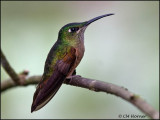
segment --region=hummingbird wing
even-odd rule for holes
[[[70,72],[71,68],[75,62],[76,60],[76,49],[72,47],[68,50],[66,51],[69,51],[65,53],[64,57],[58,60],[57,61],[53,68],[54,68],[52,75],[50,77],[46,77],[45,74],[43,76],[41,81],[38,85],[35,93],[34,94],[33,101],[31,109],[31,112],[38,110],[44,106],[51,100],[58,90],[62,84],[66,77],[69,72]]]

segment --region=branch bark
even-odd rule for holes
[[[70,85],[84,88],[97,92],[103,92],[112,94],[122,98],[123,99],[131,103],[138,108],[144,113],[153,119],[159,119],[159,112],[158,112],[150,105],[140,97],[129,91],[126,88],[122,87],[109,83],[96,80],[85,78],[78,76],[76,76],[71,79],[67,79],[63,82],[66,84],[68,84]],[[1,93],[8,89],[16,87],[21,85],[18,85],[16,84],[10,79],[7,80],[1,83]],[[32,76],[25,80],[24,79],[23,86],[26,86],[36,84],[40,81],[41,77],[42,76]]]
[[[14,70],[14,68],[13,70],[6,58],[1,49],[1,62],[3,67],[8,74],[16,84],[21,84],[20,80],[18,76]]]

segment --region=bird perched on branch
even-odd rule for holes
[[[31,109],[31,112],[39,110],[41,108],[47,104],[53,97],[59,89],[66,78],[72,78],[72,75],[76,67],[77,67],[81,60],[84,54],[85,49],[84,46],[84,33],[89,24],[97,20],[107,16],[114,15],[112,14],[104,14],[106,15],[99,16],[92,19],[88,21],[77,23],[70,23],[62,27],[59,32],[58,39],[51,49],[48,55],[45,63],[44,72],[41,80],[38,85],[34,94],[33,101]]]

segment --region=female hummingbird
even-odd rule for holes
[[[51,49],[49,53],[45,62],[44,72],[40,82],[39,83],[34,94],[33,101],[31,109],[31,112],[39,110],[41,108],[47,104],[53,97],[59,89],[66,78],[68,78],[72,77],[73,72],[80,62],[84,54],[85,49],[84,46],[84,32],[88,25],[97,20],[107,16],[114,15],[112,14],[106,14],[94,18],[88,21],[77,23],[70,23],[62,27],[59,32],[58,39]]]

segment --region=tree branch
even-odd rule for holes
[[[138,108],[147,115],[153,119],[159,119],[159,112],[158,112],[151,106],[145,101],[141,98],[133,93],[127,90],[126,88],[122,87],[109,83],[91,79],[85,78],[79,76],[75,76],[70,79],[67,79],[63,82],[66,84],[84,88],[97,92],[104,92],[112,94],[118,96],[131,103]],[[1,82],[1,93],[6,90],[12,88],[19,86],[27,86],[32,84],[36,84],[40,81],[41,77],[42,76],[33,76],[26,79],[27,74],[28,76],[28,71],[24,71],[18,75],[16,73],[12,68],[5,57],[1,49],[1,62],[4,68],[11,78],[5,81]]]
[[[76,76],[71,79],[66,79],[64,83],[67,84],[75,86],[84,88],[97,92],[104,92],[112,94],[122,98],[123,99],[131,103],[138,108],[144,113],[153,119],[159,119],[159,112],[158,112],[150,105],[140,97],[129,91],[126,88],[122,87],[109,83],[96,80],[88,79],[89,78],[85,78],[78,76]],[[7,80],[1,83],[1,93],[6,90],[12,88],[19,86],[21,86],[16,84],[10,79]],[[32,76],[25,80],[24,79],[23,86],[27,86],[32,84],[36,84],[40,81],[41,77],[42,76]]]
[[[20,80],[18,76],[14,70],[14,68],[13,70],[6,58],[1,49],[1,63],[3,67],[8,74],[16,84],[21,84]]]

